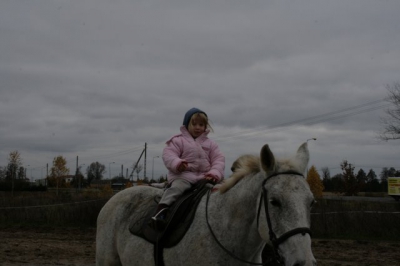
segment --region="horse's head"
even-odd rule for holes
[[[268,145],[266,145],[261,149],[260,156],[261,167],[264,171],[265,175],[265,181],[263,184],[263,192],[265,212],[261,212],[259,227],[260,234],[265,238],[271,240],[272,244],[278,252],[283,260],[285,266],[309,266],[316,265],[316,261],[311,250],[310,221],[310,210],[315,201],[312,193],[303,175],[307,167],[309,156],[307,143],[303,143],[299,148],[294,158],[279,160],[275,158]]]

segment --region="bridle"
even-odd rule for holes
[[[264,208],[267,220],[269,231],[269,235],[273,250],[274,260],[279,263],[282,263],[282,259],[278,252],[278,248],[280,244],[281,244],[289,238],[295,235],[300,234],[305,235],[307,232],[311,237],[311,232],[310,228],[306,227],[301,227],[293,229],[283,234],[278,238],[276,236],[272,228],[270,215],[269,215],[267,191],[265,187],[266,182],[273,177],[280,175],[292,175],[301,176],[304,178],[303,174],[293,171],[284,171],[286,172],[275,173],[270,175],[263,181],[262,186],[262,192],[258,208],[257,219],[257,228],[258,228],[262,202],[264,202]],[[228,254],[232,257],[239,261],[253,265],[266,265],[272,262],[258,263],[247,261],[238,257],[230,251],[225,248],[216,237],[209,223],[208,218],[208,204],[211,191],[210,189],[207,194],[206,207],[206,222],[211,234],[218,245]]]
[[[276,261],[282,262],[282,259],[277,251],[280,244],[287,240],[289,238],[295,235],[300,234],[305,235],[307,232],[311,237],[311,232],[310,228],[306,227],[301,227],[290,230],[282,235],[277,239],[276,235],[273,230],[270,217],[268,205],[268,192],[265,187],[265,183],[271,178],[276,176],[285,174],[286,175],[292,175],[301,176],[304,178],[303,174],[297,172],[291,171],[285,171],[287,172],[276,173],[269,176],[263,181],[262,186],[262,194],[259,205],[257,217],[257,225],[258,227],[261,208],[261,200],[264,199],[264,206],[269,232],[270,241],[271,241],[274,253],[274,257]]]

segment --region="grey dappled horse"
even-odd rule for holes
[[[261,150],[260,156],[242,156],[232,166],[234,173],[222,185],[219,192],[214,192],[202,199],[196,212],[194,221],[183,239],[174,247],[164,249],[164,265],[248,265],[245,261],[261,264],[261,252],[266,244],[274,246],[285,266],[311,266],[316,264],[311,248],[310,225],[310,211],[314,198],[305,179],[302,175],[306,170],[309,158],[307,143],[303,143],[299,148],[294,158],[277,160],[266,144]],[[153,255],[153,245],[141,238],[133,235],[129,232],[129,226],[148,206],[146,199],[161,195],[162,190],[145,186],[139,186],[123,190],[111,198],[100,212],[97,222],[96,265],[155,265]]]

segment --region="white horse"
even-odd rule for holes
[[[302,175],[306,170],[309,158],[307,143],[303,143],[299,148],[295,156],[290,159],[276,160],[267,144],[261,149],[260,156],[242,156],[233,164],[234,172],[220,188],[220,192],[214,192],[202,199],[196,212],[194,221],[185,236],[176,246],[164,249],[164,261],[166,265],[245,265],[262,263],[261,252],[266,244],[274,246],[285,266],[315,266],[316,262],[311,249],[310,224],[310,209],[315,200],[306,181]],[[155,265],[153,254],[153,245],[142,238],[132,235],[129,231],[129,225],[147,205],[145,200],[161,194],[162,190],[145,186],[140,186],[123,190],[111,198],[102,209],[97,219],[96,265]]]

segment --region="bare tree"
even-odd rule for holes
[[[379,136],[379,138],[386,141],[400,139],[400,82],[396,82],[391,85],[387,85],[386,88],[388,92],[388,96],[385,100],[391,104],[390,108],[386,110],[387,117],[381,119],[383,124],[384,128],[383,132]]]
[[[321,167],[322,175],[322,179],[330,179],[330,171],[328,167],[323,167],[322,169]]]
[[[360,187],[358,183],[355,175],[354,172],[355,167],[350,163],[349,164],[347,160],[344,160],[341,164],[342,174],[344,182],[344,191],[346,196],[357,196],[358,192],[360,191]]]
[[[18,170],[19,168],[22,164],[21,154],[16,150],[9,153],[9,157],[8,160],[9,162],[6,171],[6,179],[13,180],[11,179],[16,179],[18,176]]]
[[[102,179],[105,172],[106,172],[106,166],[98,162],[93,162],[87,167],[86,171],[89,185],[94,180],[100,180]]]
[[[12,184],[12,196],[14,196],[14,179],[16,179],[17,175],[17,171],[20,166],[22,165],[22,161],[20,153],[16,150],[17,151],[10,152],[8,160],[9,160],[8,166],[7,167],[6,178],[10,179]]]

